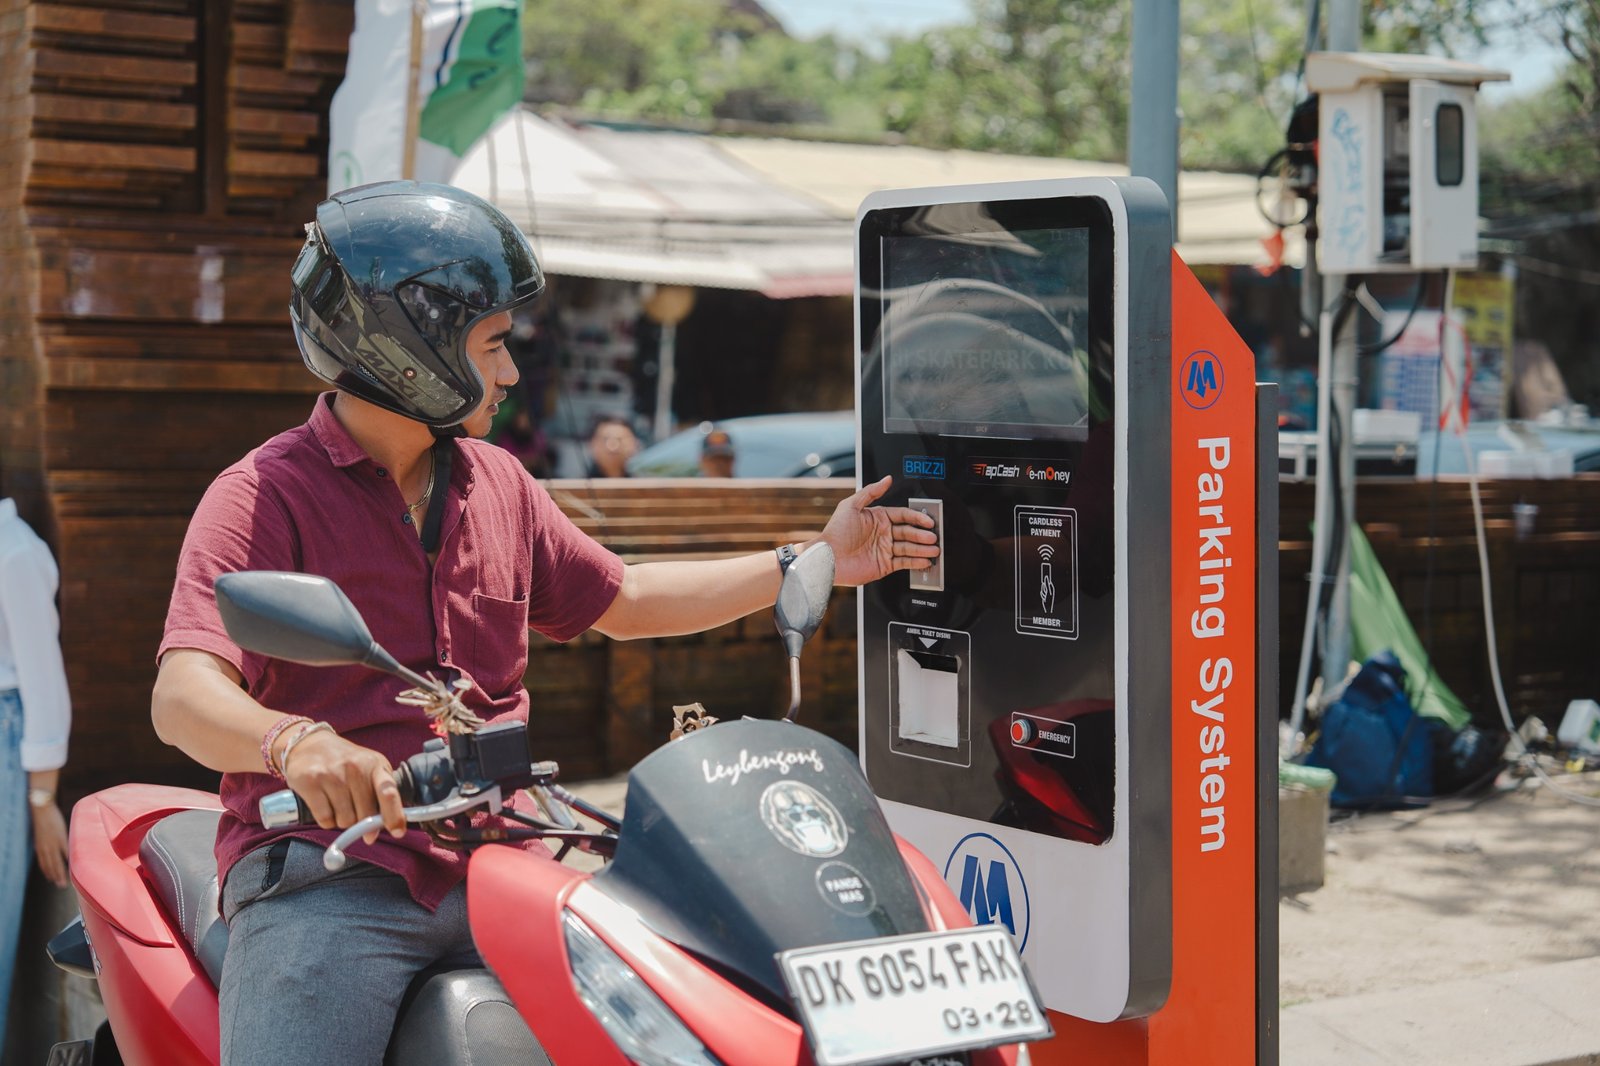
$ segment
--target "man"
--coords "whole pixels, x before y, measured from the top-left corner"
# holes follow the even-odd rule
[[[292,273],[291,315],[307,368],[338,390],[320,397],[307,424],[275,437],[219,476],[195,512],[182,551],[152,701],[152,719],[160,737],[223,775],[217,854],[230,941],[220,985],[224,1064],[304,1062],[380,1063],[402,993],[413,973],[438,961],[468,961],[475,955],[465,917],[465,856],[436,847],[421,833],[407,834],[391,768],[432,736],[418,709],[396,704],[393,680],[358,667],[312,669],[243,652],[229,640],[217,616],[211,581],[220,573],[249,569],[294,570],[328,576],[345,590],[381,644],[410,668],[470,679],[469,707],[487,721],[527,715],[527,628],[564,642],[593,627],[617,639],[710,629],[773,603],[791,548],[723,561],[626,565],[575,528],[512,456],[478,441],[518,375],[505,347],[513,311],[537,297],[543,280],[525,237],[488,203],[449,187],[392,182],[346,191],[323,203]],[[868,507],[889,488],[888,478],[841,503],[822,535],[836,551],[839,583],[860,584],[896,570],[923,568],[937,552],[927,518],[909,509]],[[283,783],[302,795],[321,828],[270,832],[259,825],[255,803]],[[353,864],[337,876],[321,870],[320,853],[336,829],[380,811],[389,834],[352,847]]]
[[[590,462],[587,474],[592,478],[619,478],[628,476],[627,463],[639,449],[639,442],[630,424],[621,416],[609,415],[600,417],[596,422],[589,441]]]
[[[733,476],[735,464],[735,451],[731,437],[727,431],[714,427],[703,437],[699,467],[701,477],[729,478]]]

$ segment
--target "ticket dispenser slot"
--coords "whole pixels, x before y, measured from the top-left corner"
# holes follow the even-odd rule
[[[891,749],[898,755],[965,768],[972,762],[971,693],[972,671],[970,634],[941,627],[900,625],[891,626],[890,637],[893,649],[887,683],[891,704],[888,719]]]
[[[898,676],[898,734],[901,740],[913,740],[946,748],[956,748],[959,741],[959,660],[951,656],[901,649],[896,654]]]

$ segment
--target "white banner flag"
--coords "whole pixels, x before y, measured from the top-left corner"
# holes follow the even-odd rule
[[[422,48],[415,104],[420,113],[413,176],[418,181],[448,182],[461,157],[506,110],[520,103],[523,85],[521,50],[521,0],[356,0],[355,28],[351,35],[346,76],[335,94],[330,109],[329,193],[364,184],[402,177],[414,8],[420,13]]]

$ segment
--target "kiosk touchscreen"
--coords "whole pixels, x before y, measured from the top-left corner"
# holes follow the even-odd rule
[[[894,475],[889,503],[908,504],[934,517],[943,554],[935,567],[867,585],[860,601],[862,759],[894,827],[933,859],[975,919],[1009,928],[1051,1008],[1099,1022],[1154,1011],[1166,997],[1171,965],[1169,489],[1170,213],[1156,185],[1141,179],[1077,179],[879,193],[858,214],[858,406],[862,483]]]

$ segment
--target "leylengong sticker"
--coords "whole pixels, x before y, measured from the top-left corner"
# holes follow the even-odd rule
[[[752,755],[746,750],[741,750],[737,762],[730,763],[702,760],[703,775],[707,783],[725,782],[730,785],[735,785],[747,774],[762,770],[774,770],[786,776],[796,766],[806,766],[819,773],[823,772],[823,762],[816,748],[807,751],[789,750],[779,750],[764,754]]]

